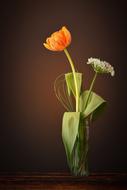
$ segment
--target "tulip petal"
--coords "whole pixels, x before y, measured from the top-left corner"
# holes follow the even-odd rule
[[[69,45],[71,41],[71,34],[70,33],[64,25],[62,28],[62,30],[65,36],[67,45]]]
[[[70,44],[71,40],[71,35],[70,33],[64,25],[61,30],[54,32],[51,36],[46,39],[46,43],[44,43],[44,46],[48,49],[52,51],[61,51],[63,50]]]
[[[55,51],[62,51],[65,47],[65,46],[58,43],[61,41],[55,41],[53,37],[52,37],[49,39],[51,48]]]
[[[61,46],[64,46],[65,48],[66,44],[66,40],[64,35],[62,31],[60,29],[60,31],[53,33],[51,37]]]
[[[53,51],[53,50],[47,43],[43,43],[43,44],[45,48]]]

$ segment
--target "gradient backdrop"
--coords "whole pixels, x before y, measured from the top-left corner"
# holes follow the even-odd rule
[[[69,50],[79,71],[84,72],[84,87],[88,88],[93,75],[93,71],[86,63],[88,57],[97,57],[105,60],[111,63],[115,68],[116,74],[114,78],[107,75],[99,76],[97,80],[94,88],[96,92],[109,102],[104,114],[91,126],[90,133],[90,145],[89,162],[91,171],[127,171],[127,116],[126,112],[127,108],[126,98],[127,96],[126,87],[127,79],[126,46],[127,42],[126,35],[126,6],[125,1],[73,0],[66,0],[62,1],[54,0],[20,0],[18,1],[4,1],[0,3],[1,11],[1,33],[0,37],[1,55],[1,96],[0,100],[1,104],[0,108],[1,112],[0,139],[0,171],[68,171],[65,153],[61,138],[61,123],[64,110],[56,98],[53,89],[53,83],[56,77],[60,74],[70,71],[70,67],[66,58],[63,52],[57,53],[51,52],[45,49],[42,44],[51,33],[66,25],[72,34],[72,42]]]

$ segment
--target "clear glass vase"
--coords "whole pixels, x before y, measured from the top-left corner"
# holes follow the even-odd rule
[[[89,132],[89,124],[88,120],[84,120],[83,117],[81,120],[80,118],[79,130],[78,134],[73,150],[70,162],[69,161],[69,165],[72,175],[79,176],[87,176],[89,175],[88,164],[88,148]]]

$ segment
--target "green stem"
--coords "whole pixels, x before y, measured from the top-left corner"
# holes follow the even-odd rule
[[[84,111],[87,106],[89,101],[89,100],[92,90],[95,80],[97,76],[97,72],[95,72],[95,74],[91,83],[89,91],[87,98],[86,103],[84,107]]]
[[[79,99],[78,88],[76,77],[76,72],[75,71],[74,64],[69,53],[67,49],[65,47],[64,51],[66,55],[71,66],[72,71],[74,79],[74,82],[76,94],[76,112],[78,112],[78,103]]]

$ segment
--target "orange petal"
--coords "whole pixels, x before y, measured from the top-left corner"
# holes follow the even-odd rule
[[[65,36],[67,45],[69,45],[71,42],[71,32],[70,34],[69,30],[66,30],[68,29],[64,26],[63,25],[62,30]]]
[[[49,37],[49,39],[48,37],[46,41],[52,51],[57,51],[55,48],[55,42],[53,38],[51,37]]]
[[[45,43],[43,43],[44,47],[48,49],[53,51],[51,47],[50,48],[49,44]]]
[[[71,35],[70,33],[64,25],[61,30],[54,32],[51,36],[46,39],[46,43],[44,43],[44,46],[48,49],[52,51],[61,51],[63,50],[70,44],[71,40]]]
[[[64,46],[58,43],[60,42],[58,41],[59,42],[55,41],[56,40],[52,37],[49,39],[51,48],[55,51],[60,51],[64,49]]]
[[[51,37],[60,45],[65,46],[66,45],[65,36],[64,36],[62,31],[61,33],[61,29],[60,31],[53,33]]]
[[[46,40],[46,43],[50,45],[50,38],[52,37],[48,37]]]

